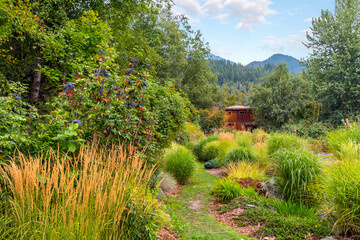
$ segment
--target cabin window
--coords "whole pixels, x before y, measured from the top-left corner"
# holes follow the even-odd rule
[[[231,111],[227,112],[230,114],[231,114]]]

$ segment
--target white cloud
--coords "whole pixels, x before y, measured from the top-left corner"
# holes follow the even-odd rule
[[[306,50],[308,49],[304,46],[303,42],[306,42],[306,33],[307,31],[310,35],[311,33],[311,29],[302,30],[299,34],[289,35],[283,38],[279,38],[275,36],[267,36],[265,40],[262,41],[264,42],[263,49],[269,50],[282,53],[288,48],[290,47],[294,47],[302,50]]]
[[[265,18],[277,12],[270,8],[270,6],[273,3],[269,0],[207,0],[203,1],[199,0],[174,0],[175,6],[183,8],[186,14],[186,15],[211,16],[218,19],[223,23],[227,23],[227,21],[225,20],[234,19],[238,22],[235,27],[237,29],[245,29],[251,31],[253,27],[262,24],[270,24]]]

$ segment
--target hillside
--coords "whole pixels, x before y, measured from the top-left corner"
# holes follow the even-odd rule
[[[286,62],[288,67],[289,67],[289,70],[294,73],[300,73],[301,71],[304,67],[301,66],[298,59],[295,58],[287,55],[279,54],[274,54],[269,58],[263,61],[254,61],[248,64],[247,66],[252,67],[264,66],[267,64],[275,65],[279,62]]]

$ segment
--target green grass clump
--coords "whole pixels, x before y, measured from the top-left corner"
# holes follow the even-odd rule
[[[195,155],[198,159],[200,161],[207,161],[212,159],[207,159],[205,158],[203,149],[206,144],[213,141],[219,140],[219,137],[217,135],[213,135],[206,138],[201,139],[196,145],[195,145],[193,150]]]
[[[269,205],[275,208],[279,214],[286,217],[289,216],[294,216],[304,218],[316,218],[317,210],[314,208],[309,207],[303,204],[294,202],[278,200],[276,199],[270,199],[267,201]]]
[[[183,146],[177,144],[173,144],[169,150],[166,153],[164,157],[165,165],[165,171],[169,173],[176,179],[179,184],[185,184],[188,179],[190,178],[194,171],[195,167],[195,157],[190,150],[189,150]]]
[[[218,197],[219,197],[223,200],[228,200],[232,199],[236,197],[244,196],[249,197],[253,197],[257,196],[257,194],[254,188],[243,188],[241,185],[230,178],[224,178],[219,180],[215,183],[211,189],[213,194]]]
[[[342,143],[340,146],[340,150],[335,154],[342,160],[359,160],[360,158],[360,144],[358,144],[350,140],[350,141]]]
[[[290,134],[283,134],[275,133],[277,134],[272,134],[270,139],[268,140],[268,144],[267,146],[268,150],[268,154],[271,155],[275,153],[277,151],[281,149],[307,149],[308,147],[306,140],[300,138]]]
[[[220,141],[213,141],[206,144],[203,149],[203,160],[209,161],[210,160],[214,159],[219,155],[220,151]]]
[[[256,161],[257,158],[255,152],[251,149],[253,148],[242,147],[238,147],[227,152],[224,157],[224,164],[226,165],[232,162],[233,163],[237,163],[241,161],[245,161],[252,162]]]
[[[335,228],[346,235],[359,235],[360,231],[360,165],[358,161],[343,161],[336,163],[331,163],[325,170],[325,175],[319,180],[326,205],[331,210],[331,215],[335,221]]]
[[[252,141],[254,144],[263,145],[261,144],[266,144],[269,139],[270,139],[270,135],[263,130],[261,129],[255,129],[252,133]]]
[[[235,142],[236,142],[238,146],[245,147],[251,147],[253,145],[252,136],[251,132],[241,131],[239,133],[238,131],[235,137]]]
[[[351,126],[342,127],[332,131],[327,132],[326,135],[325,139],[328,144],[328,147],[335,153],[341,152],[341,145],[348,142],[352,142],[355,144],[360,144],[360,124],[356,123]]]
[[[282,150],[277,152],[273,156],[273,160],[275,164],[275,167],[278,178],[277,179],[277,183],[280,192],[285,200],[288,200],[297,202],[301,202],[305,204],[311,204],[312,198],[311,186],[315,181],[319,174],[321,169],[320,161],[317,155],[313,154],[312,152],[301,150]]]

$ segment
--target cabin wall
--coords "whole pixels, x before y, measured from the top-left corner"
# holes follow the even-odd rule
[[[245,122],[250,123],[248,122],[252,122],[255,120],[251,110],[247,110],[243,109],[245,110],[225,110],[227,120],[226,127],[233,128],[240,131],[251,131],[254,126],[247,124],[247,126],[246,127]]]

